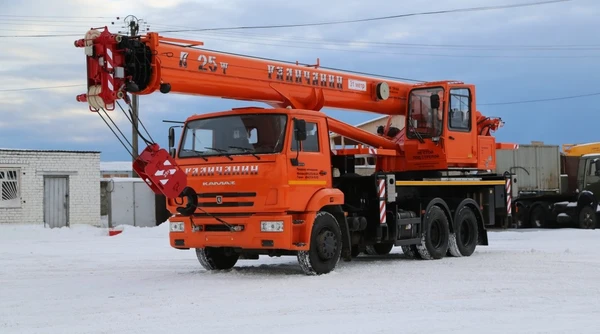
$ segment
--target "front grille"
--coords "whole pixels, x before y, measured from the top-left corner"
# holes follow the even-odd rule
[[[256,197],[256,192],[230,192],[218,193],[201,193],[197,195],[199,199],[198,207],[213,208],[217,208],[221,207],[225,208],[240,207],[251,207],[254,205],[254,201],[240,201],[230,200],[235,198],[250,197]]]

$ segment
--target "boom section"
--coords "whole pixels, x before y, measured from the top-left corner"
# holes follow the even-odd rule
[[[398,81],[383,80],[378,78],[319,68],[319,64],[305,65],[232,54],[197,48],[202,42],[163,37],[154,31],[134,38],[110,33],[106,27],[102,30],[89,30],[85,38],[75,42],[76,47],[85,47],[88,70],[88,93],[77,96],[79,101],[88,102],[93,110],[103,109],[111,110],[117,100],[125,97],[126,92],[144,95],[156,92],[198,95],[264,102],[274,107],[291,107],[295,109],[318,110],[324,107],[365,111],[389,115],[406,115],[408,92],[415,85]]]

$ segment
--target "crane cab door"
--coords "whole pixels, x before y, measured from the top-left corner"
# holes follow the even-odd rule
[[[327,126],[324,118],[316,117],[292,117],[291,134],[288,149],[288,181],[291,210],[303,211],[306,205],[315,192],[323,188],[331,187],[331,160],[329,148],[329,138]]]
[[[470,88],[462,87],[457,88],[451,88],[449,92],[448,107],[446,127],[447,132],[445,146],[447,160],[450,165],[454,164],[477,163],[476,148],[476,128],[473,128],[473,113],[471,93]]]

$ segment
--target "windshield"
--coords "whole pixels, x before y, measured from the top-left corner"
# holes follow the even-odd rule
[[[179,155],[180,158],[191,157],[219,155],[265,154],[282,152],[287,120],[287,115],[277,114],[246,114],[244,115],[234,115],[195,120],[188,123],[184,129]]]
[[[441,135],[442,127],[442,113],[443,107],[441,104],[439,109],[431,109],[430,99],[433,94],[439,95],[440,101],[442,101],[443,95],[443,89],[438,87],[434,88],[426,88],[413,90],[410,95],[409,102],[409,107],[407,136],[410,138],[427,137],[437,137]]]

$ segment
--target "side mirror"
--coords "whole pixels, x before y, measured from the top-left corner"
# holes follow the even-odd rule
[[[168,139],[168,144],[169,148],[171,148],[175,146],[174,142],[175,140],[174,128],[172,127],[169,128]]]
[[[432,109],[438,109],[440,106],[440,99],[439,95],[435,94],[432,94],[430,98],[430,105]]]
[[[294,119],[294,139],[298,141],[303,141],[307,139],[306,121],[304,120],[298,119]]]

